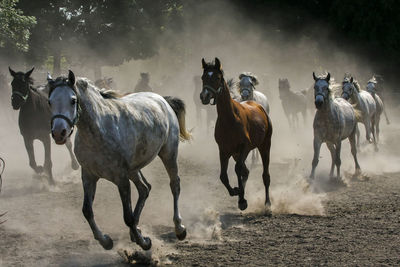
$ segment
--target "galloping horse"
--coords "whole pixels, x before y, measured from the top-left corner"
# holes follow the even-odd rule
[[[371,139],[371,133],[372,131],[373,140],[376,150],[377,148],[377,144],[375,136],[375,126],[377,114],[377,110],[376,106],[375,101],[371,94],[366,91],[360,89],[359,83],[352,78],[354,77],[345,77],[342,84],[342,97],[350,102],[356,109],[360,111],[360,122],[364,124],[366,132],[366,138],[368,142],[372,142]],[[359,137],[356,144],[359,145]]]
[[[384,113],[386,120],[387,124],[391,124],[386,114],[385,107],[382,100],[376,91],[376,81],[373,77],[373,79],[369,80],[366,87],[367,91],[371,94],[375,101],[376,105],[375,127],[377,143],[378,141],[379,143],[380,123],[380,116]]]
[[[341,144],[342,140],[348,138],[351,145],[351,152],[354,158],[356,173],[360,173],[360,167],[358,162],[356,153],[357,153],[355,138],[358,114],[359,111],[353,109],[352,105],[342,98],[334,98],[333,91],[329,86],[330,74],[328,73],[326,77],[316,77],[313,72],[313,77],[315,81],[314,87],[315,103],[317,110],[314,119],[313,127],[314,129],[314,139],[313,143],[314,149],[314,155],[312,163],[312,169],[310,177],[312,180],[315,176],[315,170],[319,161],[319,157],[321,144],[325,142],[331,154],[332,161],[330,173],[330,177],[333,177],[334,167],[336,164],[337,172],[337,179],[340,179],[340,174],[341,158],[340,160]]]
[[[210,100],[213,99],[212,105],[216,104],[217,112],[218,115],[215,127],[215,139],[218,144],[221,170],[220,178],[231,196],[239,196],[238,207],[242,210],[247,209],[247,202],[244,197],[245,187],[248,178],[249,172],[245,164],[248,154],[252,149],[257,148],[261,154],[263,166],[263,172],[262,176],[265,187],[266,196],[265,201],[266,206],[270,206],[269,190],[270,180],[269,167],[272,129],[272,125],[269,116],[263,107],[259,104],[253,101],[238,102],[232,99],[228,86],[223,76],[223,71],[219,59],[215,57],[215,63],[206,63],[202,58],[203,76],[202,74],[203,85],[203,89],[200,96],[201,100],[204,105],[210,104]],[[235,170],[238,180],[238,187],[231,188],[227,173],[228,163],[231,156],[236,160]]]
[[[307,99],[305,93],[298,92],[294,92],[290,90],[290,84],[287,78],[282,78],[284,79],[279,79],[279,94],[282,104],[282,106],[289,123],[289,126],[293,129],[298,127],[299,121],[298,117],[298,113],[302,114],[304,123],[306,121],[307,113]]]
[[[13,79],[11,83],[12,91],[11,103],[14,110],[19,110],[19,124],[20,132],[23,137],[26,149],[28,154],[30,167],[37,173],[42,173],[44,170],[47,175],[49,183],[54,185],[54,181],[52,172],[51,149],[50,129],[49,125],[51,120],[51,114],[48,102],[47,97],[40,92],[40,90],[33,87],[33,80],[30,76],[34,69],[34,68],[25,73],[21,72],[15,72],[10,68],[8,68]],[[45,158],[43,167],[36,164],[34,152],[33,141],[36,139],[40,140],[44,146]],[[80,168],[72,151],[72,143],[68,137],[65,143],[71,158],[71,167],[75,170]]]
[[[384,99],[383,96],[384,91],[382,85],[381,87],[381,83],[383,83],[383,77],[379,75],[375,76],[375,74],[367,83],[367,91],[371,93],[375,100],[377,102],[382,102],[382,103],[379,107],[377,103],[377,111],[384,114],[386,119],[386,122],[389,126],[390,122],[387,115],[385,107],[383,103]]]
[[[69,71],[68,79],[60,76],[55,81],[48,76],[48,82],[50,89],[49,98],[52,114],[52,128],[53,138],[57,144],[64,144],[76,125],[78,129],[75,140],[75,154],[82,168],[82,177],[84,193],[83,213],[91,228],[95,239],[107,250],[113,248],[113,241],[108,235],[104,235],[95,223],[92,207],[96,189],[96,185],[99,178],[104,178],[117,185],[122,203],[125,223],[130,229],[130,238],[145,250],[151,249],[151,239],[142,235],[138,227],[139,219],[146,200],[149,194],[151,187],[140,170],[150,163],[157,155],[161,158],[170,178],[170,187],[173,195],[173,199],[175,232],[178,239],[183,240],[186,236],[186,228],[182,225],[178,205],[180,190],[180,179],[178,175],[177,157],[179,138],[188,140],[190,135],[185,128],[185,110],[184,103],[180,99],[168,97],[164,98],[157,94],[150,92],[136,93],[120,96],[114,91],[98,89],[87,78],[81,78],[76,81],[73,72]],[[139,194],[138,201],[132,213],[130,179],[135,185]]]

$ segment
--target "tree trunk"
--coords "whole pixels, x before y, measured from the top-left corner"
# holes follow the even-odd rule
[[[54,54],[53,59],[54,59],[53,66],[53,77],[57,77],[61,75],[61,53],[60,51],[56,51]]]

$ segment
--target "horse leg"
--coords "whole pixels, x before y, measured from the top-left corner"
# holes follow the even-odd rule
[[[330,178],[334,177],[333,176],[334,170],[336,159],[336,153],[335,149],[334,144],[330,142],[326,142],[326,144],[330,152],[332,161],[331,165],[330,174]]]
[[[271,203],[269,195],[270,177],[269,169],[270,157],[271,140],[269,137],[259,149],[259,151],[261,156],[263,167],[263,174],[262,172],[263,181],[265,188],[265,206],[270,209]]]
[[[69,137],[68,139],[67,137],[66,146],[69,152],[71,160],[71,166],[73,170],[77,170],[79,167],[79,165],[74,154],[72,150],[72,143]]]
[[[387,115],[385,106],[383,106],[383,112],[385,116],[387,125],[390,125],[390,122]]]
[[[43,171],[43,167],[41,166],[37,166],[35,159],[34,153],[33,140],[34,139],[30,138],[24,137],[24,143],[28,154],[29,160],[29,164],[32,169],[37,173],[42,173]]]
[[[51,144],[50,137],[51,136],[47,135],[46,136],[42,142],[43,142],[45,155],[44,164],[44,168],[48,176],[48,181],[50,185],[54,185],[55,183],[52,172],[51,150]]]
[[[230,196],[234,196],[239,195],[239,188],[237,187],[233,188],[230,186],[227,172],[229,160],[230,156],[220,151],[219,153],[220,159],[220,169],[221,167],[220,175],[220,179],[221,181],[228,191]]]
[[[315,177],[315,170],[318,164],[319,160],[320,148],[322,143],[319,139],[314,137],[313,145],[314,149],[314,154],[312,162],[312,170],[310,175],[310,179],[314,179]]]
[[[380,115],[377,115],[375,118],[376,135],[377,141],[379,144],[380,127]]]
[[[341,149],[341,140],[340,140],[335,144],[336,150],[336,159],[335,159],[337,171],[337,179],[339,180],[341,179],[340,172],[341,161],[340,157]]]
[[[364,123],[365,128],[366,132],[366,138],[369,143],[372,143],[371,136],[371,123],[369,118],[365,119],[363,123]]]
[[[376,153],[378,150],[378,146],[376,138],[375,120],[375,117],[371,119],[371,130],[373,138],[373,141]]]
[[[356,134],[357,144],[357,148],[360,148],[360,131],[357,123],[356,128]]]
[[[240,210],[245,210],[247,207],[247,202],[245,198],[244,197],[244,187],[242,178],[242,174],[245,167],[245,161],[249,152],[243,151],[242,151],[239,156],[237,161],[235,165],[235,170],[237,177],[238,181],[239,193],[239,197],[238,206]]]
[[[171,191],[173,195],[173,206],[174,210],[173,221],[175,225],[175,231],[176,237],[180,240],[185,239],[187,233],[185,227],[182,223],[182,219],[179,210],[178,204],[180,192],[180,178],[178,174],[178,170],[176,156],[176,152],[171,155],[161,158],[170,178],[170,185]]]
[[[142,249],[147,250],[151,248],[151,238],[142,236],[140,229],[138,227],[140,216],[146,200],[148,196],[150,191],[146,184],[143,180],[139,172],[135,172],[131,178],[136,187],[138,191],[139,196],[133,213],[132,215],[131,197],[131,193],[130,184],[128,179],[121,179],[119,185],[118,183],[118,188],[123,206],[124,220],[126,224],[130,229],[131,240],[140,246]]]
[[[95,176],[90,174],[83,169],[82,170],[82,180],[84,192],[84,198],[82,211],[91,228],[95,239],[102,245],[104,249],[109,250],[113,248],[113,242],[111,238],[107,235],[103,235],[99,228],[97,226],[95,221],[92,207],[95,195],[96,189],[96,185],[99,178]]]
[[[355,164],[355,173],[356,175],[361,172],[361,170],[358,161],[357,156],[357,152],[355,138],[355,131],[353,131],[353,133],[349,136],[349,140],[351,147],[351,152],[353,156]]]

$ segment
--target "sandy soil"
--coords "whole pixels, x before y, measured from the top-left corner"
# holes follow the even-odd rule
[[[81,212],[83,195],[79,171],[70,171],[66,149],[54,146],[54,168],[58,185],[54,188],[48,188],[43,177],[32,177],[32,172],[27,166],[27,157],[15,124],[11,130],[12,135],[1,133],[1,150],[8,163],[4,176],[3,190],[0,196],[0,213],[7,211],[5,224],[0,225],[0,266],[127,266],[126,261],[156,264],[171,264],[175,266],[215,266],[308,265],[400,265],[400,164],[398,134],[399,124],[393,124],[382,128],[382,144],[379,152],[375,153],[370,145],[363,145],[359,154],[359,160],[364,174],[352,180],[353,164],[347,141],[342,150],[343,174],[346,185],[330,182],[327,176],[330,160],[327,148],[323,150],[316,180],[309,185],[306,181],[311,166],[312,150],[310,129],[295,133],[276,127],[272,154],[271,177],[272,214],[265,214],[263,207],[264,195],[260,165],[252,166],[246,194],[249,204],[249,209],[242,213],[237,207],[237,199],[229,197],[219,178],[219,166],[215,142],[212,136],[195,129],[196,139],[190,144],[181,144],[179,162],[182,185],[180,205],[183,222],[189,231],[185,241],[178,241],[173,234],[172,209],[172,198],[166,173],[160,161],[156,160],[144,170],[144,174],[153,187],[143,213],[140,224],[143,232],[152,238],[154,248],[144,254],[136,244],[130,242],[128,228],[123,224],[122,209],[117,188],[105,180],[99,182],[94,207],[95,217],[100,228],[114,239],[114,248],[106,252],[94,239],[87,223]],[[229,172],[231,183],[236,184],[232,161]],[[133,200],[137,197],[136,190],[132,190]]]

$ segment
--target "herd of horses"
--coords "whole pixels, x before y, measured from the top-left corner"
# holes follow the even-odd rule
[[[186,237],[186,230],[179,211],[180,180],[177,161],[179,141],[191,140],[191,133],[185,129],[185,104],[181,99],[168,96],[164,97],[152,92],[140,92],[121,95],[106,86],[111,80],[95,84],[86,78],[76,78],[71,70],[67,76],[61,76],[54,79],[48,74],[46,86],[33,87],[32,70],[25,72],[16,72],[8,68],[13,79],[11,83],[12,91],[11,103],[13,108],[19,111],[19,126],[29,158],[29,165],[37,173],[45,173],[50,184],[54,184],[50,151],[50,134],[57,145],[66,145],[70,153],[72,169],[78,169],[80,164],[84,195],[82,212],[89,224],[95,239],[107,250],[113,248],[113,239],[101,231],[95,221],[92,207],[96,191],[96,184],[101,177],[117,185],[123,208],[123,218],[130,231],[130,239],[146,251],[151,248],[151,239],[143,235],[138,226],[141,213],[152,186],[140,171],[158,155],[167,171],[173,199],[175,234],[180,241]],[[263,168],[262,177],[265,188],[265,206],[268,210],[271,204],[269,193],[270,180],[269,165],[273,130],[268,100],[265,95],[255,89],[258,83],[257,76],[246,71],[239,75],[239,82],[225,81],[223,69],[219,58],[211,62],[202,61],[202,75],[195,77],[195,84],[199,84],[197,90],[202,91],[196,96],[203,106],[216,105],[214,137],[219,149],[220,169],[220,179],[230,196],[238,196],[238,206],[241,211],[246,209],[245,187],[249,176],[249,170],[246,165],[246,158],[251,151],[259,150]],[[335,97],[329,74],[317,77],[314,73],[313,104],[317,109],[314,119],[314,155],[310,178],[314,178],[322,142],[326,143],[332,155],[332,165],[330,174],[333,178],[335,165],[338,172],[336,178],[340,179],[340,153],[342,140],[349,139],[357,173],[361,171],[357,158],[357,122],[364,123],[366,130],[366,139],[377,147],[379,135],[379,120],[384,108],[376,89],[376,80],[371,79],[367,85],[368,92],[360,89],[359,84],[351,77],[346,77],[342,84],[342,97]],[[299,110],[305,117],[307,108],[306,94],[291,92],[288,79],[279,79],[280,97],[286,113],[294,117]],[[45,148],[45,166],[37,166],[32,145],[34,139],[41,140]],[[230,185],[227,170],[230,157],[235,160],[235,171],[237,178],[237,188]],[[139,195],[135,208],[132,212],[130,180],[135,185]],[[286,108],[283,99],[296,99],[296,104]],[[70,137],[77,127],[73,154]]]

